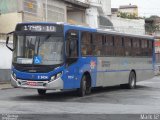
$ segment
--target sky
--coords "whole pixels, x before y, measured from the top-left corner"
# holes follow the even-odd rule
[[[120,4],[121,5],[129,5],[131,3],[132,5],[136,5],[138,6],[139,16],[144,17],[142,16],[148,17],[152,15],[156,15],[160,16],[160,0],[111,0],[111,4],[112,8],[118,8]]]

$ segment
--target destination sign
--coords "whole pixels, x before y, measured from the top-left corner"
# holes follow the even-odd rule
[[[49,25],[45,24],[40,25],[34,24],[36,25],[32,24],[19,24],[18,26],[17,24],[16,31],[24,31],[28,32],[26,31],[31,32],[62,32],[62,26],[53,25]]]

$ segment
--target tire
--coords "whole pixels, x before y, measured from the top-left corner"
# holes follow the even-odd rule
[[[83,76],[81,80],[80,88],[78,90],[78,94],[81,98],[82,97],[86,95],[87,84],[86,80],[86,76]]]
[[[129,89],[135,89],[136,85],[136,76],[134,72],[132,71],[129,76],[129,78],[128,85],[127,85]]]
[[[40,89],[37,90],[37,91],[39,95],[46,95],[46,90]]]
[[[92,90],[91,84],[91,80],[90,76],[87,76],[87,82],[86,89],[86,93],[87,95],[91,94],[91,88]]]

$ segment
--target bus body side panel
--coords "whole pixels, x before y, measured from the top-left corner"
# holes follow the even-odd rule
[[[135,60],[136,64],[134,66],[136,70],[137,83],[139,81],[150,79],[154,77],[154,68],[152,62],[152,58],[136,58]]]
[[[129,75],[132,69],[133,70],[137,73],[136,74],[137,81],[145,80],[148,79],[153,78],[154,72],[153,74],[152,58],[143,58],[125,57],[99,57],[97,62],[98,66],[97,71],[97,86],[111,86],[115,85],[128,83]]]
[[[64,82],[64,89],[71,89],[80,88],[80,85],[82,77],[83,76],[85,72],[89,72],[91,76],[92,82],[91,80],[92,84],[92,87],[95,87],[96,85],[96,58],[92,58],[82,57],[84,58],[79,58],[78,61],[67,67],[64,72],[65,73],[63,78],[62,78]]]
[[[111,86],[121,84],[127,83],[128,79],[128,77],[130,70],[126,69],[126,63],[122,63],[126,61],[125,60],[124,58],[112,57],[99,57],[98,60],[97,77],[97,86],[103,86],[103,87],[107,86]]]

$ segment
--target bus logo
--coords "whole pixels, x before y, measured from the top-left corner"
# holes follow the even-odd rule
[[[90,67],[91,69],[95,69],[96,63],[95,61],[91,61],[90,63]]]

